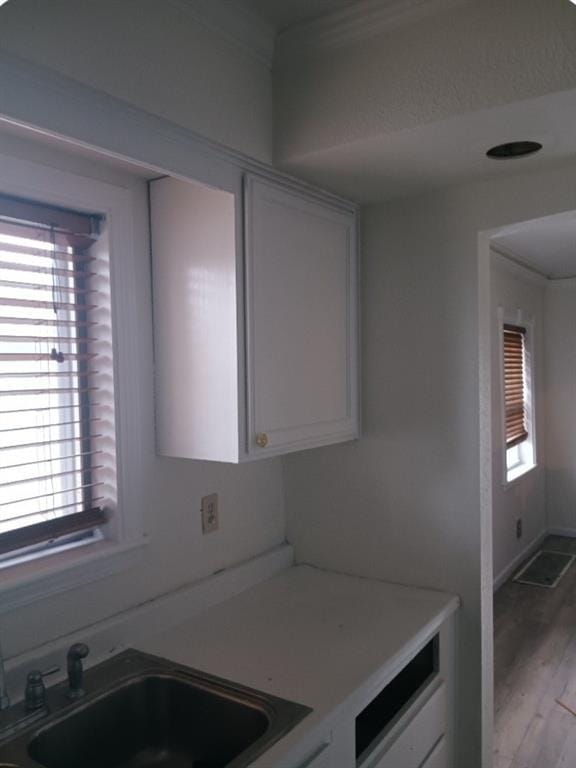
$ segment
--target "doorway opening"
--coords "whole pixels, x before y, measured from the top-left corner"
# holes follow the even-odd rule
[[[576,212],[568,212],[506,227],[480,235],[481,305],[481,399],[485,406],[482,430],[483,500],[487,530],[492,534],[484,552],[492,564],[494,635],[494,768],[552,768],[561,765],[576,765],[576,563],[576,467],[576,346],[572,338],[576,333]]]

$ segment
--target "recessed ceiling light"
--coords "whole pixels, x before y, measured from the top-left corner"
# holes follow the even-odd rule
[[[541,150],[544,147],[541,143],[533,141],[516,141],[501,144],[493,147],[486,152],[487,157],[494,159],[515,159],[531,155]],[[572,0],[576,5],[576,0]]]
[[[4,4],[9,1],[7,0],[0,0],[0,6],[4,5]],[[576,0],[575,1],[576,3]]]

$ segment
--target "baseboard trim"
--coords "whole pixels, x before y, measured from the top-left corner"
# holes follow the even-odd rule
[[[497,591],[510,577],[518,567],[522,561],[529,558],[541,545],[547,536],[552,534],[552,529],[545,529],[538,534],[496,577],[493,584],[493,592]],[[572,534],[576,537],[576,531]]]
[[[9,659],[6,665],[8,684],[13,702],[19,700],[23,693],[26,673],[33,669],[46,669],[55,665],[63,670],[54,678],[54,682],[65,678],[65,658],[67,647],[76,642],[85,642],[90,646],[91,652],[88,661],[88,667],[129,647],[145,635],[176,626],[183,621],[268,579],[277,573],[291,567],[294,562],[293,547],[288,544],[283,544],[260,555],[137,606]]]

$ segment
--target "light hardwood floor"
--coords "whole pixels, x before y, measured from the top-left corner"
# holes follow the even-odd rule
[[[494,768],[576,768],[576,717],[557,704],[557,698],[576,711],[576,560],[554,590],[507,582],[496,592],[494,604],[495,644],[495,740]],[[545,543],[547,548],[576,554],[576,540],[550,536]]]

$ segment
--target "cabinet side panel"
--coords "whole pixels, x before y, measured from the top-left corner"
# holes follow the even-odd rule
[[[167,178],[151,181],[150,190],[155,346],[156,412],[157,450],[163,455],[224,461],[238,461],[237,324],[235,194],[192,183]]]

